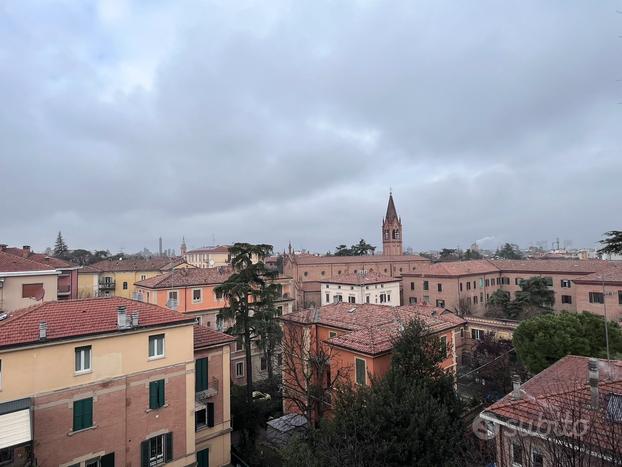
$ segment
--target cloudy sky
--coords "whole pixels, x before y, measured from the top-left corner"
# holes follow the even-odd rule
[[[0,0],[0,242],[44,249],[61,229],[70,248],[155,249],[160,235],[166,247],[177,249],[184,234],[190,247],[235,241],[268,242],[281,249],[291,240],[295,247],[321,251],[362,238],[380,244],[380,224],[391,187],[404,225],[405,246],[420,250],[469,245],[480,238],[486,247],[510,240],[525,246],[544,240],[571,240],[573,246],[593,246],[604,231],[622,227],[622,38],[622,0],[610,1],[396,1],[144,1],[58,2]]]

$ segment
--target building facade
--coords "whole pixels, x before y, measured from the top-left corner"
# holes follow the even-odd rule
[[[160,307],[116,297],[43,303],[11,314],[0,322],[0,361],[2,377],[2,391],[0,395],[0,435],[2,455],[14,465],[23,465],[34,461],[43,466],[169,465],[184,466],[195,463],[195,422],[192,416],[195,410],[193,328],[194,320]],[[16,406],[21,409],[18,414],[9,410]]]
[[[578,311],[587,311],[594,314],[605,316],[609,319],[622,323],[622,262],[616,266],[611,266],[599,272],[577,278],[573,281],[576,306]]]
[[[370,303],[373,304],[382,304],[392,306],[400,306],[400,288],[401,280],[398,278],[393,278],[384,274],[359,272],[355,274],[346,274],[336,277],[329,281],[321,283],[321,304],[322,306],[332,303],[344,302],[356,304]]]
[[[231,262],[231,255],[229,252],[229,246],[225,245],[221,245],[223,246],[205,247],[191,250],[181,254],[186,262],[198,268],[211,268],[216,267],[229,266]],[[185,247],[185,240],[183,244]]]

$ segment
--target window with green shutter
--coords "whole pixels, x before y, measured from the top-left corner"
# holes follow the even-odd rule
[[[77,431],[85,429],[93,426],[93,398],[86,398],[88,399],[77,400],[73,402],[73,431]]]
[[[149,409],[157,409],[165,405],[165,390],[164,388],[165,384],[165,380],[159,380],[155,381],[151,381],[149,384]]]
[[[209,449],[205,449],[197,452],[197,467],[209,467]]]
[[[360,359],[356,357],[356,383],[360,385],[365,385],[366,383],[366,365],[365,360]]]
[[[195,392],[200,392],[208,389],[208,358],[200,358],[195,361]]]

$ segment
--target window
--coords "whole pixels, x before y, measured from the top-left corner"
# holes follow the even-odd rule
[[[128,288],[128,284],[125,280],[122,285],[123,290],[127,290]]]
[[[447,357],[448,354],[447,349],[447,336],[440,336],[440,339],[441,349],[444,356]]]
[[[365,300],[366,303],[370,303],[370,295],[366,295]]]
[[[192,299],[193,303],[199,303],[203,300],[202,299],[201,289],[193,289],[192,292]]]
[[[461,281],[459,284],[459,290],[462,291],[463,291],[463,284]]]
[[[379,296],[380,300],[380,303],[385,303],[387,300],[387,295],[385,293],[381,293]]]
[[[337,333],[334,331],[329,331],[329,338],[332,338],[337,336]]]
[[[73,402],[73,432],[92,427],[93,425],[93,398],[85,398],[87,399],[77,400]]]
[[[195,412],[195,430],[197,431],[203,427],[214,427],[214,403],[210,403],[206,403],[206,407]]]
[[[168,297],[169,301],[177,301],[178,296],[177,291],[169,291],[168,293]]]
[[[330,295],[331,294],[327,293],[325,295],[325,300],[327,303],[330,302]]]
[[[142,274],[144,275],[141,275],[141,280],[145,280],[146,279],[146,275]]]
[[[505,285],[509,285],[510,283],[510,278],[508,277],[503,277],[502,280],[502,284]],[[521,278],[519,281],[519,285],[522,280]]]
[[[589,301],[590,303],[594,303],[603,304],[604,302],[604,296],[602,292],[589,292]]]
[[[75,372],[78,373],[87,372],[91,370],[91,346],[84,346],[75,348]]]
[[[223,292],[220,290],[216,290],[215,293],[216,299],[220,300],[221,299],[223,298]]]
[[[618,291],[618,303],[622,305],[622,291]]]
[[[43,294],[43,283],[35,283],[31,284],[22,284],[22,298],[28,298],[37,299],[37,297],[41,297]]]
[[[153,437],[141,443],[141,454],[142,466],[149,466],[149,467],[162,464],[173,460],[173,433],[166,433],[166,434]]]
[[[308,272],[306,271],[302,274],[306,277],[308,276]]]
[[[513,442],[512,447],[512,461],[514,465],[522,466],[523,458],[523,449],[521,445]]]
[[[485,279],[481,278],[479,280],[479,287],[482,288],[484,287],[484,280]]]
[[[152,381],[149,384],[149,408],[153,410],[163,407],[165,404],[165,382],[162,378],[162,380]]]
[[[235,371],[236,377],[243,377],[244,375],[244,362],[237,362],[235,367]]]
[[[351,303],[356,303],[355,298],[354,296],[349,296],[348,298],[348,302]]]
[[[423,284],[423,289],[427,291],[428,289],[429,291],[429,283],[428,281],[424,281]]]
[[[206,357],[204,358],[200,358],[195,361],[195,392],[200,392],[208,389],[208,358]]]
[[[442,285],[443,284],[439,283],[437,285],[437,290],[438,292],[442,292],[443,290]]]
[[[478,304],[478,298],[476,294],[473,298],[473,302],[474,304]]]
[[[0,449],[0,465],[9,464],[13,465],[12,464],[14,456],[14,449],[12,448],[2,448],[4,449]]]
[[[360,385],[365,385],[366,383],[366,364],[365,360],[357,358],[355,359],[356,369],[356,383]]]
[[[412,304],[416,304],[417,302],[417,297],[410,297],[409,299],[409,303]]]
[[[516,277],[514,281],[515,283],[515,285],[520,285],[520,282],[524,279],[517,277]]]
[[[564,288],[570,288],[571,286],[571,281],[566,279],[562,279],[560,282],[561,287]]]
[[[321,271],[321,275],[324,276],[325,275],[325,271]]]
[[[548,287],[553,287],[553,278],[551,276],[547,276],[545,277],[544,278],[545,282]]]
[[[219,315],[216,318],[216,324],[217,330],[222,332],[224,329],[224,320],[223,316]]]
[[[473,281],[473,289],[477,288],[476,287],[476,281]]]
[[[471,283],[470,281],[466,283],[466,290],[471,290]]]
[[[480,292],[480,299],[479,297],[480,303],[482,303],[484,302],[483,293],[483,292]]]
[[[412,282],[410,284],[410,290],[415,290],[415,284],[416,283]]]
[[[267,368],[267,361],[265,357],[261,357],[260,362],[260,369],[261,371],[265,371]]]
[[[485,285],[487,288],[490,284],[490,280],[489,279],[485,279]]]
[[[164,339],[165,335],[163,334],[149,336],[149,358],[157,358],[164,357]]]
[[[240,351],[243,350],[243,343],[242,338],[238,338],[240,339],[236,340],[236,351]]]
[[[445,307],[445,301],[441,299],[437,299],[436,302],[436,307],[443,308]]]
[[[389,294],[387,294],[387,302],[391,302],[391,295]]]
[[[534,449],[533,453],[532,454],[532,467],[543,467],[544,463],[543,459],[543,455],[538,451]]]
[[[572,302],[572,296],[568,295],[562,295],[561,298],[561,303],[564,304],[571,304]]]
[[[425,304],[429,304],[430,303],[430,299],[428,295],[424,295],[423,297],[423,301]]]
[[[333,301],[334,303],[338,303],[343,301],[343,299],[342,295],[338,294],[337,294],[333,296]]]
[[[198,451],[197,452],[197,467],[209,467],[209,448],[208,448]]]
[[[484,335],[484,331],[480,329],[472,328],[471,331],[471,338],[476,340],[480,340]]]

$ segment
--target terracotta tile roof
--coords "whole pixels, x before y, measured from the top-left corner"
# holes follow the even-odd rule
[[[187,252],[186,254],[199,253],[228,253],[229,251],[230,246],[226,245],[219,245],[221,246],[205,247],[199,248],[188,251]]]
[[[431,276],[436,277],[451,277],[473,275],[478,275],[490,273],[498,273],[500,269],[488,260],[469,260],[467,261],[442,262],[424,265],[411,272],[405,272],[402,276],[419,277]]]
[[[367,272],[366,274],[356,273],[343,274],[320,282],[325,283],[339,284],[356,285],[363,285],[384,283],[393,282],[401,282],[401,279],[376,272]]]
[[[46,302],[9,313],[7,318],[0,322],[0,348],[4,348],[39,343],[39,322],[47,322],[47,337],[46,342],[83,336],[104,334],[118,332],[117,323],[117,310],[119,306],[125,306],[129,317],[134,312],[139,312],[139,328],[144,328],[194,322],[194,319],[168,309],[151,304],[118,297],[109,297]]]
[[[501,419],[524,423],[524,426],[537,426],[538,422],[559,414],[577,413],[581,417],[586,416],[591,399],[591,393],[588,381],[588,357],[574,356],[566,356],[521,385],[523,395],[521,399],[513,400],[510,393],[481,413],[484,415],[491,414]],[[598,445],[604,441],[603,436],[610,432],[611,428],[606,428],[611,422],[606,419],[606,402],[610,394],[622,394],[622,361],[599,359],[599,390],[600,410],[596,413],[589,411],[596,428],[588,433],[589,439],[584,441]],[[557,423],[561,420],[550,420]]]
[[[24,255],[24,248],[8,247],[1,251],[6,253],[21,257],[26,258],[30,260],[38,262],[45,265],[50,266],[57,268],[73,268],[77,267],[70,262],[41,253],[36,253],[31,251]]]
[[[611,261],[601,260],[582,260],[560,259],[535,259],[531,260],[490,260],[490,262],[504,272],[521,272],[544,273],[589,274],[609,267]]]
[[[314,323],[329,327],[350,331],[328,340],[331,344],[357,352],[374,355],[386,352],[391,350],[393,340],[399,333],[402,326],[417,318],[424,322],[433,334],[462,325],[465,321],[452,313],[443,309],[426,305],[411,305],[395,307],[371,304],[352,304],[343,302],[314,309],[306,309],[283,316],[283,320],[303,324],[310,324]]]
[[[109,259],[103,260],[83,268],[83,272],[110,272],[133,271],[159,271],[168,266],[173,260],[170,258],[152,258],[150,259],[133,259],[113,260]]]
[[[175,270],[167,273],[149,278],[135,283],[136,286],[148,288],[163,288],[193,286],[216,284],[220,284],[227,280],[234,271],[229,267],[216,267],[214,268],[187,268]]]
[[[295,262],[299,265],[324,264],[337,264],[360,263],[366,264],[373,263],[391,262],[395,263],[399,262],[403,263],[412,262],[429,262],[430,260],[421,256],[415,255],[389,256],[379,255],[353,256],[324,256],[302,255],[294,255]]]
[[[236,340],[234,336],[229,335],[212,329],[203,325],[195,324],[194,327],[194,348],[197,349],[219,345],[227,344]]]
[[[39,271],[48,271],[57,269],[54,266],[42,264],[42,263],[8,253],[4,252],[0,252],[0,273],[5,272],[16,272]]]
[[[606,283],[611,283],[622,284],[622,262],[616,262],[610,265],[606,268],[594,273],[574,279],[574,283],[602,283],[603,281]]]

